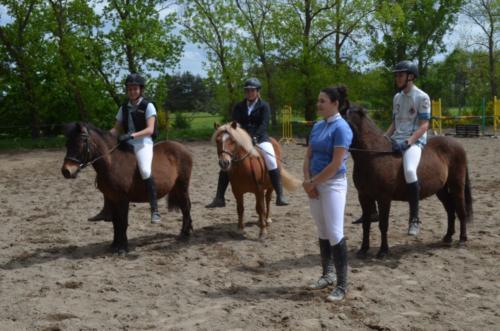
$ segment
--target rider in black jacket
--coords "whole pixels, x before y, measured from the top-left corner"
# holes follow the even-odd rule
[[[240,124],[241,127],[246,130],[251,137],[254,144],[261,150],[263,155],[271,182],[277,194],[276,205],[280,206],[289,205],[283,195],[280,170],[278,168],[274,150],[267,133],[271,111],[268,103],[260,99],[260,94],[261,82],[256,78],[251,78],[246,80],[244,85],[245,93],[245,99],[234,106],[232,115],[232,119]],[[225,207],[225,200],[224,196],[229,182],[228,174],[220,170],[216,196],[212,202],[205,207],[208,208]]]

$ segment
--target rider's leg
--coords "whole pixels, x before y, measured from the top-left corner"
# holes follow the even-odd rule
[[[221,170],[219,173],[217,188],[216,196],[211,203],[205,206],[206,208],[210,208],[225,207],[225,192],[229,184],[229,178],[228,173]]]
[[[276,205],[281,206],[289,205],[284,196],[280,171],[276,160],[274,148],[270,142],[263,142],[258,145],[264,158],[270,179],[277,196],[276,201]]]
[[[144,180],[148,197],[150,203],[151,213],[151,223],[155,224],[160,222],[161,218],[158,211],[156,185],[155,184],[151,169],[152,168],[153,152],[153,144],[144,144],[142,145],[134,146],[134,150],[137,159],[139,171],[142,179]]]
[[[417,169],[420,161],[422,150],[418,145],[412,145],[408,150],[404,152],[403,157],[404,174],[407,187],[409,206],[409,215],[410,213],[409,222],[408,235],[412,235],[414,236],[418,234],[420,230],[419,211],[419,187],[417,175]]]

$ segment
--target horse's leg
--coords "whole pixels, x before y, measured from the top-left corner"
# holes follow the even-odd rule
[[[260,239],[264,238],[267,234],[267,229],[265,204],[264,191],[260,190],[255,193],[256,203],[256,211],[258,215],[259,219],[259,223],[260,229],[259,237]]]
[[[382,201],[378,201],[379,219],[379,227],[381,235],[381,245],[378,253],[377,254],[377,258],[383,258],[387,255],[389,250],[388,245],[387,235],[388,227],[389,222],[388,222],[391,204],[390,200],[386,201]]]
[[[235,194],[236,203],[237,203],[238,223],[238,228],[240,232],[243,232],[244,230],[243,215],[244,217],[244,203],[243,194]]]
[[[113,241],[111,247],[112,252],[122,254],[128,252],[128,243],[127,234],[128,220],[129,202],[127,201],[117,203],[113,203],[113,224],[114,236]]]
[[[368,252],[370,244],[369,245],[369,240],[371,221],[370,217],[369,217],[375,208],[375,201],[367,195],[358,194],[358,199],[362,209],[362,214],[363,224],[362,222],[363,232],[362,245],[360,249],[357,253],[358,258],[365,258]]]
[[[266,192],[265,196],[266,212],[266,221],[267,225],[271,224],[272,222],[271,218],[270,217],[270,208],[272,196],[273,190],[271,189],[267,189]]]
[[[465,199],[464,188],[463,184],[459,185],[450,185],[450,193],[453,197],[456,212],[460,222],[460,227],[459,246],[464,247],[467,240],[466,225],[466,208]]]
[[[452,242],[452,237],[455,232],[455,205],[452,197],[448,191],[448,187],[446,186],[435,194],[443,205],[447,213],[448,222],[448,226],[446,234],[443,238],[443,242],[448,244]]]

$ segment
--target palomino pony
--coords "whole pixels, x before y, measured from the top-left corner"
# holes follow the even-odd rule
[[[211,141],[216,143],[219,160],[219,165],[222,171],[228,172],[233,194],[234,194],[237,204],[238,220],[238,227],[241,232],[244,228],[243,218],[244,208],[244,201],[243,197],[244,193],[251,193],[255,194],[256,200],[256,210],[259,217],[260,234],[260,238],[266,237],[267,231],[267,227],[270,222],[270,205],[273,189],[269,178],[264,160],[252,143],[251,138],[245,130],[239,127],[235,121],[217,127]],[[271,142],[273,146],[282,178],[284,188],[288,191],[296,190],[300,186],[300,181],[288,173],[283,167],[281,160],[281,149],[279,144],[275,139],[271,138]]]
[[[358,192],[359,201],[362,209],[363,227],[363,240],[358,256],[365,257],[369,248],[370,217],[374,212],[375,200],[379,209],[379,227],[381,234],[381,245],[377,257],[384,257],[388,252],[387,232],[388,228],[388,218],[392,200],[403,201],[408,201],[408,194],[405,183],[401,155],[391,153],[391,143],[368,117],[365,110],[354,105],[345,114],[354,134],[351,152],[354,162],[353,179]],[[420,164],[417,170],[420,187],[420,200],[435,194],[442,203],[447,213],[448,221],[447,231],[443,239],[444,243],[451,243],[455,228],[454,223],[456,214],[460,221],[460,246],[464,246],[467,239],[466,224],[472,220],[472,200],[466,153],[461,144],[452,137],[431,137],[423,150]]]
[[[127,235],[129,202],[149,202],[145,185],[138,172],[136,158],[133,152],[117,149],[118,143],[116,138],[108,132],[96,128],[89,124],[77,123],[71,123],[66,126],[65,130],[67,151],[61,171],[65,178],[75,178],[80,170],[91,163],[97,174],[96,181],[97,187],[104,195],[107,206],[111,208],[114,236],[111,248],[113,252],[123,253],[128,251],[128,242]],[[168,141],[157,143],[154,147],[154,155],[152,167],[152,173],[155,179],[158,199],[168,194],[168,210],[180,209],[183,217],[181,236],[188,237],[192,228],[192,221],[190,213],[191,205],[188,189],[191,175],[192,163],[192,157],[184,146],[175,142]]]

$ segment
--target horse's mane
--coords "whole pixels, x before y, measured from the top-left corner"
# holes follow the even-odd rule
[[[259,156],[259,154],[255,148],[252,143],[252,139],[245,130],[238,126],[235,128],[233,128],[232,123],[227,123],[218,127],[214,133],[212,137],[212,142],[216,144],[216,138],[223,132],[227,132],[237,144],[241,146],[245,150],[254,156]]]
[[[348,111],[353,112],[355,112],[361,119],[361,120],[365,122],[369,130],[372,131],[377,134],[383,134],[383,132],[369,116],[367,110],[363,107],[359,105],[352,104],[348,110]]]

